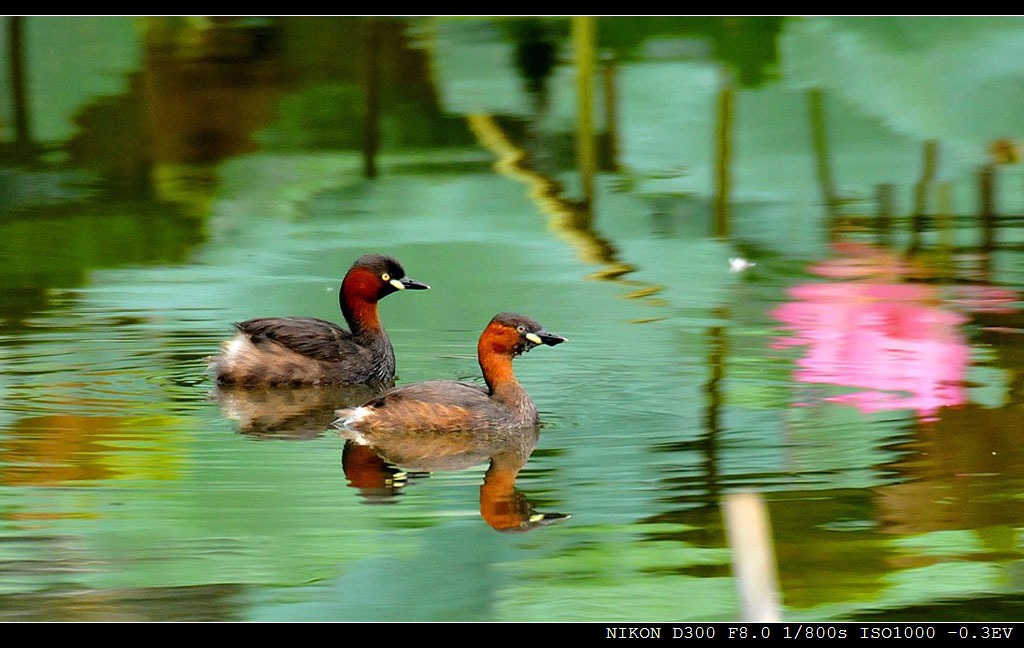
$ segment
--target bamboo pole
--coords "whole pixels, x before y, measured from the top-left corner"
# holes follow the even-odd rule
[[[726,494],[722,503],[728,540],[732,553],[735,576],[743,620],[749,622],[781,622],[780,597],[775,560],[767,509],[760,494],[747,492]]]

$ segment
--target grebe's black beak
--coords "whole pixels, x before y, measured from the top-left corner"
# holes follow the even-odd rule
[[[554,346],[564,342],[568,341],[568,338],[552,333],[542,330],[534,332],[529,332],[525,334],[526,339],[538,345],[542,344],[550,346]]]
[[[400,279],[393,279],[389,282],[398,290],[406,290],[404,289],[421,290],[430,289],[430,286],[427,284],[408,277],[403,277]]]

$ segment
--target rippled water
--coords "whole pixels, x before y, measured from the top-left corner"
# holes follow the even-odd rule
[[[931,217],[915,243],[909,209],[896,207],[889,231],[873,213],[874,182],[895,181],[902,195],[914,195],[890,159],[906,148],[917,165],[922,134],[879,118],[830,87],[834,135],[834,166],[859,194],[837,221],[825,217],[818,182],[789,182],[797,166],[814,176],[815,152],[771,126],[805,97],[791,76],[750,89],[738,85],[730,235],[714,236],[712,181],[717,61],[693,56],[701,39],[691,34],[652,36],[620,65],[621,168],[597,173],[591,209],[579,201],[582,183],[566,149],[565,101],[531,120],[509,105],[470,62],[509,51],[500,28],[481,22],[475,31],[458,24],[406,25],[418,53],[429,33],[443,117],[406,114],[461,133],[454,142],[384,150],[377,179],[365,179],[360,151],[274,145],[306,115],[295,105],[344,92],[328,83],[281,91],[285,108],[259,130],[264,144],[207,166],[166,169],[161,192],[144,206],[111,195],[10,207],[0,225],[8,274],[0,352],[0,616],[8,620],[728,621],[744,618],[720,503],[730,492],[759,492],[769,514],[785,619],[1015,619],[1021,608],[1022,363],[1021,268],[1016,165],[995,166],[1004,182],[997,246],[978,246],[985,233],[971,213],[945,221]],[[537,403],[546,425],[527,456],[452,470],[403,469],[345,444],[328,426],[336,407],[365,397],[332,389],[216,391],[203,363],[241,318],[299,314],[338,320],[337,285],[352,259],[368,251],[394,254],[430,291],[397,294],[381,303],[382,318],[396,348],[400,384],[430,378],[479,379],[474,342],[492,314],[522,311],[571,341],[517,358],[515,372]],[[782,28],[780,66],[790,72],[787,51],[814,41],[862,44],[865,65],[893,52],[886,30],[824,19]],[[977,187],[974,166],[949,166],[953,187]],[[498,120],[460,106],[477,95],[490,97]],[[496,528],[542,513],[548,522],[519,533]],[[550,81],[555,96],[574,68],[559,58]],[[860,173],[863,160],[878,160],[888,176]],[[18,182],[42,187],[42,175],[18,169]],[[569,35],[556,29],[555,42],[568,53]]]

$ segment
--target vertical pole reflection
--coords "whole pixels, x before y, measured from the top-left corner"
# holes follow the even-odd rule
[[[837,215],[837,203],[828,145],[827,126],[823,93],[821,89],[815,88],[808,91],[808,107],[813,149],[815,157],[817,175],[830,226],[834,225]]]
[[[914,206],[915,214],[926,214],[928,207],[928,196],[929,190],[934,180],[938,164],[938,142],[935,140],[929,140],[924,143],[923,158],[923,162],[921,178],[915,188],[915,204]]]
[[[27,155],[31,145],[31,136],[24,54],[24,16],[10,16],[7,19],[8,37],[9,71],[13,104],[16,150],[20,156]]]
[[[940,261],[939,266],[940,276],[945,280],[950,281],[954,278],[953,259],[954,241],[953,222],[954,204],[952,183],[947,181],[938,184],[936,188],[936,221],[939,232]]]
[[[366,21],[365,48],[366,52],[364,81],[365,87],[365,109],[363,127],[363,164],[365,177],[372,179],[377,177],[378,172],[376,162],[376,157],[379,147],[379,104],[380,64],[379,60],[380,40],[377,21],[371,17]]]
[[[596,164],[596,154],[594,140],[593,97],[593,86],[595,67],[596,17],[588,16],[577,16],[572,18],[572,33],[575,55],[577,82],[578,116],[577,153],[583,201],[588,206],[593,206],[594,188],[593,181]]]
[[[717,150],[715,169],[715,180],[714,237],[725,238],[730,235],[730,221],[729,206],[731,186],[730,164],[731,166],[734,91],[730,74],[726,73],[718,95],[718,103],[716,137]]]
[[[981,254],[981,271],[985,282],[989,281],[991,277],[991,258],[997,244],[995,233],[996,212],[994,195],[995,191],[995,174],[993,165],[987,164],[981,168],[979,176],[979,191],[980,195],[979,218],[982,231]]]
[[[938,143],[934,140],[929,140],[924,143],[923,162],[921,177],[915,188],[915,196],[910,235],[911,242],[909,252],[916,252],[921,246],[921,236],[925,230],[928,212],[928,196],[933,184],[938,164]]]
[[[605,125],[601,160],[603,169],[614,172],[619,170],[618,153],[618,119],[616,73],[616,63],[612,54],[608,53],[602,56],[602,68]]]
[[[895,185],[891,183],[884,183],[876,186],[875,192],[877,228],[879,236],[879,243],[886,247],[892,245],[892,221],[896,210],[895,203]]]
[[[707,398],[704,416],[704,428],[705,436],[703,445],[708,494],[707,502],[711,503],[718,499],[720,490],[717,468],[718,460],[717,446],[722,428],[723,386],[725,371],[725,360],[728,350],[728,340],[724,326],[719,325],[708,328],[708,365],[711,373],[704,387]],[[726,307],[720,307],[714,313],[715,318],[723,320],[728,316]]]

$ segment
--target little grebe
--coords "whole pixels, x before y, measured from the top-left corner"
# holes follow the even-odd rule
[[[378,384],[390,386],[394,378],[395,362],[393,347],[379,319],[377,303],[381,299],[397,291],[408,289],[429,289],[428,285],[409,278],[398,260],[385,255],[369,254],[356,260],[342,280],[339,296],[341,310],[350,330],[346,330],[324,319],[305,317],[258,318],[235,324],[239,334],[223,344],[221,354],[208,360],[218,383],[248,386],[288,384]]]
[[[383,435],[413,430],[428,433],[446,433],[469,430],[485,431],[539,425],[540,421],[536,406],[514,375],[512,367],[513,358],[541,344],[553,346],[566,341],[564,337],[545,331],[539,323],[529,317],[512,313],[500,313],[493,318],[480,336],[478,344],[478,360],[487,386],[452,380],[432,380],[392,389],[360,407],[339,410],[334,426],[343,430],[356,442],[372,445]]]

